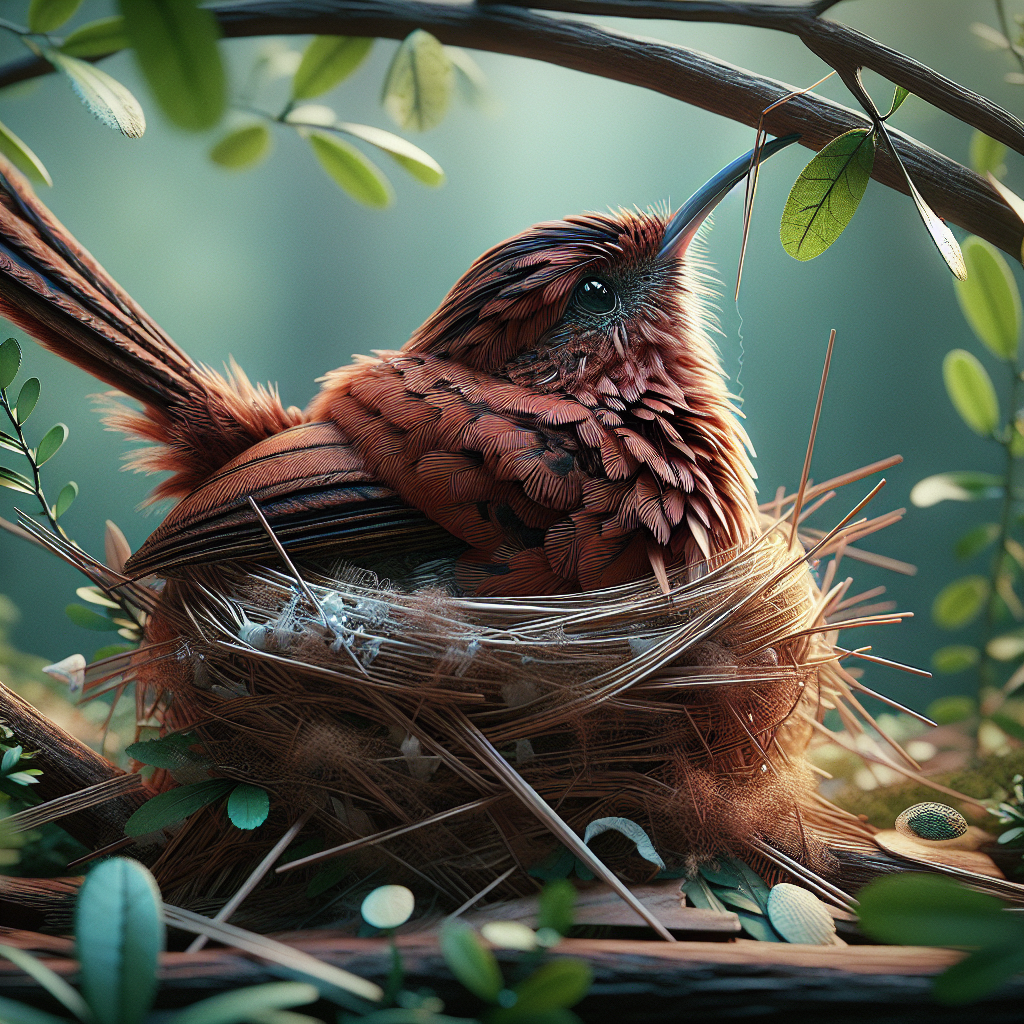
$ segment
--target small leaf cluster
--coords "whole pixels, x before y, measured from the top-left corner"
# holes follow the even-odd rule
[[[990,808],[991,813],[996,816],[1001,825],[1012,826],[999,834],[998,843],[1014,847],[1024,847],[1024,776],[1016,774],[1011,781],[1012,791],[999,801],[994,808]]]
[[[768,917],[769,886],[747,864],[736,858],[724,857],[719,859],[717,867],[702,866],[696,877],[683,883],[682,888],[691,904],[696,907],[721,912],[731,911],[737,915],[744,932],[748,937],[762,941],[775,942],[785,941],[772,926]]]
[[[30,766],[36,752],[26,752],[20,744],[11,744],[0,741],[0,791],[7,796],[22,796],[17,787],[24,787],[36,784],[39,776],[43,774],[41,770]],[[7,726],[0,726],[9,739],[13,738]]]
[[[865,193],[879,143],[884,142],[903,174],[916,208],[933,242],[954,275],[962,280],[966,275],[961,249],[948,227],[930,208],[917,189],[893,144],[886,124],[909,96],[908,90],[897,86],[888,112],[881,116],[865,96],[864,100],[873,123],[871,128],[854,129],[839,136],[825,145],[805,167],[790,191],[781,219],[780,236],[784,250],[795,259],[807,261],[820,255],[835,242],[853,218]]]
[[[933,994],[938,1001],[951,1004],[963,1004],[973,1002],[996,990],[1008,979],[1024,970],[1024,918],[1010,911],[996,898],[967,888],[947,877],[931,874],[905,873],[877,879],[858,892],[858,914],[860,926],[867,935],[881,942],[899,944],[961,947],[971,950],[970,954],[933,979]]]
[[[154,796],[134,812],[125,825],[126,835],[136,837],[155,832],[184,820],[205,807],[227,796],[226,809],[230,822],[239,829],[252,830],[263,824],[269,815],[271,798],[265,789],[249,784],[223,778],[208,778],[200,781],[179,786]],[[195,749],[199,742],[193,733],[178,733],[158,739],[130,744],[125,751],[128,756],[144,764],[172,771],[187,769],[202,771],[213,767],[213,762],[202,752]]]

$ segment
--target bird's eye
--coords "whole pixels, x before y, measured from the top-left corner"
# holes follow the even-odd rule
[[[576,288],[573,297],[573,302],[575,306],[589,313],[596,314],[606,314],[611,312],[615,309],[617,302],[616,293],[603,281],[596,278],[583,280]]]

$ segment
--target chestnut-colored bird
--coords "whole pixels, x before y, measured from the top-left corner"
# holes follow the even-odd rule
[[[194,362],[135,304],[41,204],[15,170],[0,164],[0,312],[51,349],[142,404],[142,413],[121,408],[107,418],[117,428],[156,444],[132,454],[132,466],[172,474],[155,488],[154,497],[181,499],[128,565],[131,575],[181,575],[193,563],[272,556],[269,538],[247,500],[252,495],[280,541],[292,552],[334,553],[363,564],[418,550],[457,553],[456,578],[464,592],[492,595],[559,593],[612,586],[673,566],[693,564],[752,537],[757,529],[752,470],[721,367],[705,330],[704,284],[687,247],[707,215],[749,168],[750,153],[717,174],[671,218],[654,213],[589,214],[537,225],[480,256],[407,344],[330,372],[307,411],[283,407],[275,390],[252,386],[234,365],[225,377]],[[764,158],[796,140],[787,136],[762,147]]]

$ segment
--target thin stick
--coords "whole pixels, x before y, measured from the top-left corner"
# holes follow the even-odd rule
[[[926,678],[932,678],[932,673],[928,671],[877,656],[867,654],[868,647],[850,651],[836,645],[835,650],[846,656],[853,656],[879,664],[894,668],[908,673]],[[937,724],[927,719],[921,719],[933,727]]]
[[[789,542],[790,551],[795,544],[800,517],[800,512],[804,501],[810,467],[829,369],[836,335],[836,331],[832,328],[829,338],[821,380],[819,387],[806,454],[802,470],[800,485],[797,493]]]
[[[229,920],[238,907],[259,883],[305,825],[313,813],[313,808],[305,812],[286,832],[267,854],[245,882],[234,895],[211,920],[221,922]],[[186,950],[187,954],[197,952],[207,943],[209,936],[199,934]]]
[[[474,905],[510,876],[518,869],[518,864],[514,866],[495,879],[479,892],[464,903],[447,917],[446,920],[451,920],[456,918]]]
[[[79,866],[101,857],[114,853],[131,845],[136,841],[136,837],[126,837],[91,852],[68,863],[67,869]]]
[[[75,792],[26,809],[4,819],[5,826],[15,832],[22,832],[106,802],[115,798],[144,788],[144,780],[138,774],[127,774],[117,776]]]

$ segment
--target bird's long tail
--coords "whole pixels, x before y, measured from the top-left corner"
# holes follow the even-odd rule
[[[259,441],[302,421],[299,409],[284,409],[274,388],[253,387],[235,365],[225,377],[192,361],[69,233],[35,195],[23,177],[0,156],[0,313],[51,350],[143,405],[142,413],[120,406],[108,410],[107,423],[157,445],[132,453],[133,466],[148,471],[169,471],[172,475],[154,491],[155,498],[184,496],[223,465]]]

